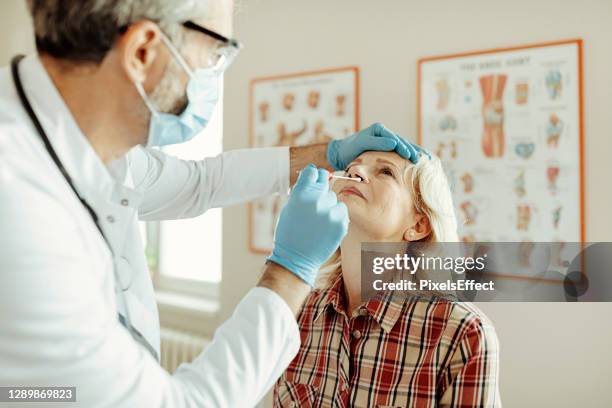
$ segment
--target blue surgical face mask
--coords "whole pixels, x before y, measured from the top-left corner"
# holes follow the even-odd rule
[[[140,82],[135,83],[136,88],[151,113],[147,143],[147,147],[168,145],[186,142],[190,140],[204,129],[209,122],[219,98],[219,91],[221,79],[220,71],[211,68],[191,70],[186,62],[167,38],[163,35],[162,38],[174,57],[189,76],[186,92],[188,103],[184,111],[179,115],[159,112],[145,92]]]

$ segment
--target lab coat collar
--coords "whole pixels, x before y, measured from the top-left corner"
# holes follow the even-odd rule
[[[25,92],[55,151],[81,194],[88,195],[89,191],[95,188],[99,194],[110,195],[114,184],[108,171],[78,126],[60,94],[37,55],[29,55],[20,62],[19,68]]]
[[[77,190],[94,210],[101,220],[101,225],[111,244],[114,253],[119,253],[124,243],[125,229],[129,227],[129,219],[134,216],[133,212],[142,199],[142,194],[124,185],[127,180],[127,161],[125,157],[110,164],[106,167],[82,132],[37,55],[29,55],[19,64],[19,70],[26,95],[61,162],[68,172]]]

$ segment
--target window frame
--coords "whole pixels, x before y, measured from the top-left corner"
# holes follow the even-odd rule
[[[217,282],[204,281],[167,276],[160,270],[161,260],[163,256],[161,249],[161,221],[145,222],[145,230],[146,238],[145,253],[154,289],[157,292],[163,292],[175,295],[211,302],[218,305],[220,296],[220,291],[222,280],[223,248],[221,251],[221,279]],[[217,120],[220,127],[221,139],[223,134],[223,118],[224,82],[222,76],[221,81],[219,98],[214,116],[210,120]],[[221,234],[219,240],[223,241],[223,211],[221,208]]]
[[[160,269],[162,255],[161,248],[161,222],[156,221],[152,222],[146,222],[146,228],[147,242],[145,250],[146,256],[155,291],[162,291],[193,296],[204,297],[209,300],[217,300],[219,296],[221,281],[217,282],[211,282],[180,278],[164,275]]]

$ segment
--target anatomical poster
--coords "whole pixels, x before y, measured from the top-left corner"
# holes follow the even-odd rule
[[[251,80],[250,105],[250,139],[252,147],[261,147],[302,145],[327,142],[333,139],[346,137],[359,129],[359,72],[357,67],[348,67],[262,78]],[[249,247],[252,252],[268,254],[272,249],[274,232],[279,213],[288,197],[275,195],[254,202],[249,205]]]
[[[453,192],[460,237],[463,241],[492,241],[577,242],[584,241],[583,149],[581,39],[561,42],[428,58],[419,61],[419,139],[422,144],[441,158]]]

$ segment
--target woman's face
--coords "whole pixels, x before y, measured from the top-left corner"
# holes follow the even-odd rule
[[[349,176],[362,178],[362,183],[337,178],[332,188],[337,195],[339,200],[345,203],[348,208],[351,228],[357,227],[370,238],[374,241],[397,241],[417,239],[418,231],[413,231],[414,236],[409,236],[409,231],[422,216],[416,216],[414,209],[413,200],[409,186],[409,175],[405,177],[405,169],[412,164],[393,152],[384,152],[370,151],[362,154],[351,163],[346,170]]]

